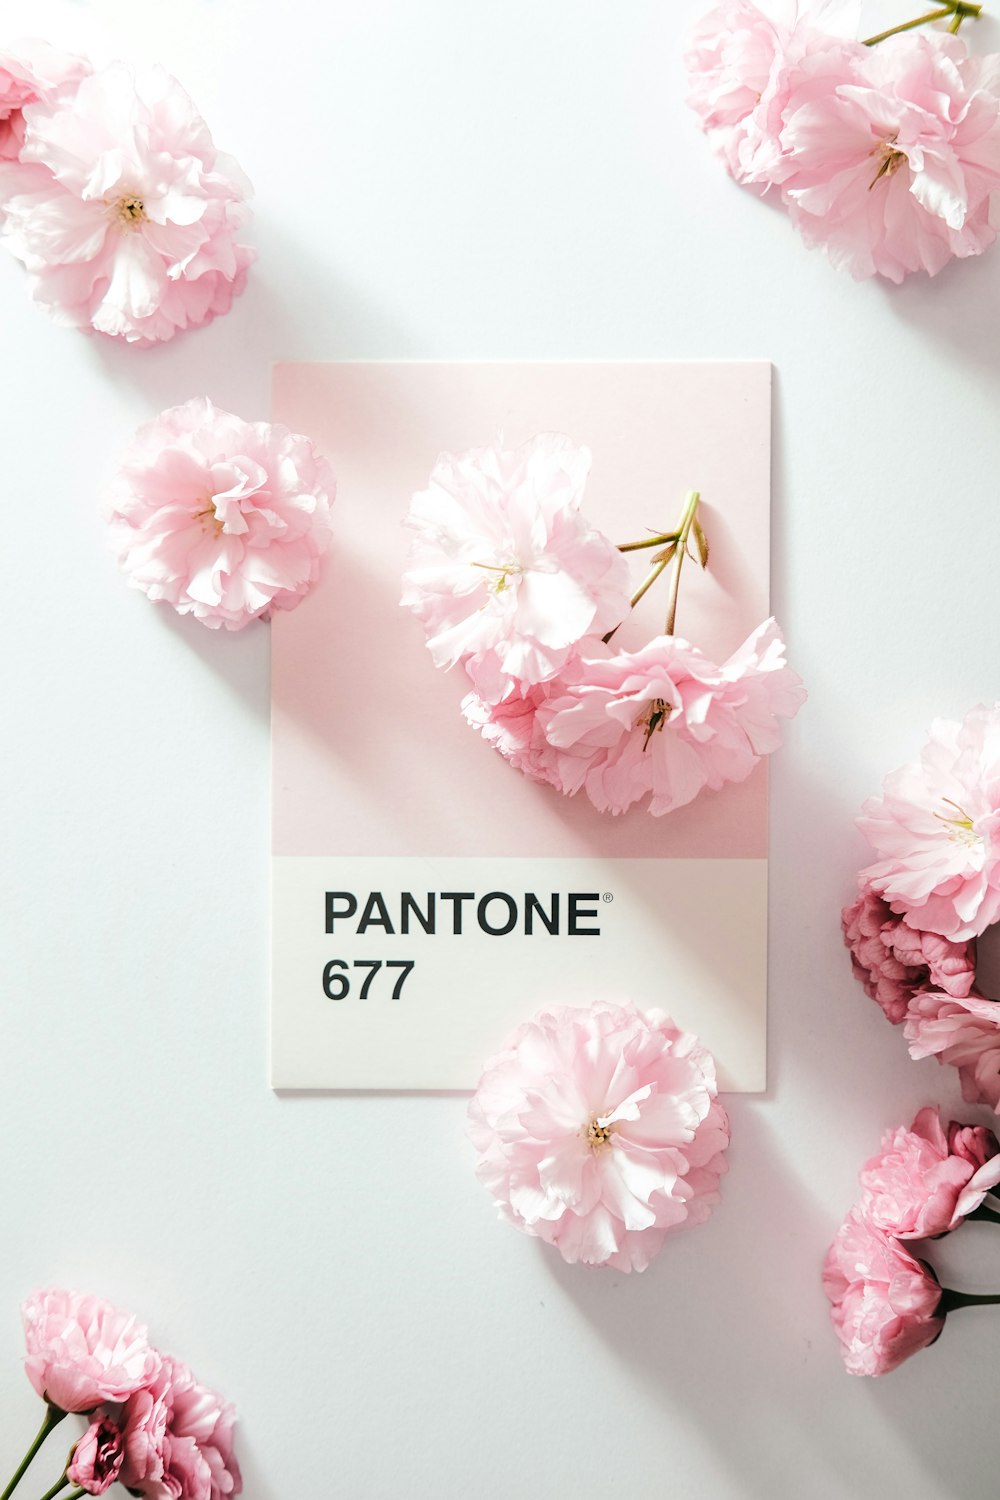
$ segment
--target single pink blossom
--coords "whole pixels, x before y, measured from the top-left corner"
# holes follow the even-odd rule
[[[44,41],[32,39],[19,42],[6,51],[0,52],[0,161],[16,161],[23,145],[25,132],[23,110],[25,106],[42,100],[49,101],[68,92],[93,71],[90,63],[84,58],[61,53]]]
[[[331,507],[336,488],[333,474],[310,440],[276,424],[250,423],[216,408],[205,398],[166,410],[139,431],[125,456],[113,496],[111,536],[120,563],[133,586],[214,628],[238,629],[273,610],[295,608],[316,581],[330,539]]]
[[[831,68],[829,54],[800,69],[781,108],[780,159],[771,176],[779,181],[792,218],[809,245],[823,245],[834,262],[859,278],[880,274],[897,283],[918,269],[936,275],[951,258],[978,255],[996,240],[990,199],[1000,187],[1000,56],[971,58],[959,37],[923,34],[896,38],[876,48],[843,48]]]
[[[780,135],[784,110],[799,79],[802,65],[817,57],[828,70],[830,58],[862,47],[856,39],[859,5],[854,3],[785,4],[774,17],[749,0],[723,0],[699,21],[685,54],[690,86],[687,103],[695,110],[714,147],[737,182],[767,185],[772,181],[782,150]]]
[[[75,1446],[66,1473],[67,1481],[91,1495],[102,1495],[117,1481],[122,1469],[124,1453],[121,1429],[106,1416],[92,1422],[84,1435]]]
[[[515,450],[496,446],[438,458],[427,489],[414,495],[407,522],[413,534],[408,571],[404,574],[402,602],[424,625],[435,666],[448,668],[465,661],[479,697],[489,703],[557,676],[584,637],[601,634],[620,623],[629,610],[627,563],[615,545],[586,521],[580,509],[590,464],[589,452],[557,434],[543,432]]]
[[[611,1266],[621,1271],[644,1270],[671,1230],[703,1222],[716,1202],[729,1139],[728,1119],[718,1100],[714,1061],[705,1046],[658,1011],[643,1015],[632,1006],[600,1002],[588,1009],[561,1007],[545,1010],[516,1030],[505,1050],[487,1062],[469,1111],[469,1134],[479,1153],[478,1177],[492,1194],[503,1219],[557,1247],[568,1262]]]
[[[928,1266],[914,1258],[899,1241],[871,1223],[856,1207],[841,1226],[825,1260],[822,1285],[831,1304],[831,1315],[847,1371],[853,1375],[872,1376],[887,1374],[939,1336],[945,1320],[937,1314],[943,1291]]]
[[[904,1034],[909,1044],[910,1055],[917,1060],[936,1055],[938,1062],[958,1067],[963,1097],[968,1102],[984,1102],[1000,1115],[1000,1004],[974,993],[964,998],[956,998],[934,990],[916,994],[910,1001]]]
[[[659,636],[637,652],[583,657],[563,691],[538,707],[537,720],[549,745],[558,752],[553,769],[556,785],[568,795],[582,788],[597,808],[618,814],[649,793],[649,812],[660,816],[688,803],[703,790],[746,779],[762,757],[781,744],[780,718],[792,718],[805,696],[800,679],[786,664],[781,632],[772,619],[760,626],[721,668],[688,642],[677,636]]]
[[[124,1430],[125,1458],[120,1481],[129,1490],[153,1500],[221,1500],[242,1493],[242,1481],[233,1446],[235,1409],[209,1388],[199,1383],[182,1362],[165,1356],[159,1375],[149,1388],[134,1395],[117,1417]]]
[[[856,978],[893,1024],[900,1024],[905,1020],[910,999],[919,989],[938,988],[961,998],[969,994],[975,980],[976,948],[973,940],[957,943],[937,934],[921,932],[906,925],[869,883],[863,882],[856,902],[842,911],[842,928]]]
[[[34,1294],[23,1305],[27,1374],[38,1394],[61,1411],[89,1413],[105,1402],[121,1402],[154,1379],[160,1367],[160,1357],[149,1345],[146,1330],[134,1317],[93,1296],[57,1289]]]
[[[206,125],[179,84],[160,67],[136,78],[119,63],[85,77],[70,99],[58,94],[24,108],[25,136],[18,161],[0,168],[0,207],[3,242],[26,267],[33,296],[63,325],[86,328],[144,346],[159,343],[228,311],[234,296],[242,291],[253,253],[237,239],[249,215],[245,203],[251,187],[236,163],[217,151]]]
[[[1000,1180],[1000,1148],[992,1138],[993,1152],[977,1165],[974,1155],[985,1151],[987,1131],[982,1140],[969,1141],[970,1152],[956,1155],[951,1146],[952,1139],[962,1141],[962,1127],[952,1124],[947,1131],[937,1110],[929,1106],[919,1112],[909,1130],[899,1129],[885,1133],[880,1152],[866,1163],[860,1176],[863,1193],[860,1208],[873,1225],[900,1239],[933,1237],[953,1230],[979,1206]]]
[[[931,727],[931,737],[916,760],[889,775],[884,782],[882,795],[865,803],[857,824],[881,858],[862,872],[862,878],[898,912],[908,926],[961,942],[979,936],[1000,917],[1000,706],[974,708],[963,721],[936,720]]]

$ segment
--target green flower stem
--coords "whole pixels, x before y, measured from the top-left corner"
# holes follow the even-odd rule
[[[41,1498],[41,1500],[53,1500],[70,1482],[65,1473]],[[77,1491],[77,1493],[82,1493],[82,1491]]]
[[[945,1288],[937,1310],[939,1314],[944,1315],[961,1307],[1000,1304],[1000,1294],[968,1294]]]
[[[9,1500],[48,1436],[67,1414],[51,1405],[47,1405],[45,1418],[34,1440],[24,1458],[7,1486],[0,1495],[0,1500]]]
[[[617,548],[620,552],[625,553],[652,548],[658,546],[669,544],[677,540],[677,532],[652,535],[648,538],[624,544],[618,544]]]
[[[684,513],[678,530],[676,548],[673,557],[673,569],[671,580],[665,634],[669,636],[674,634],[681,573],[691,529],[695,522],[700,501],[700,493],[692,490],[687,497]]]
[[[951,31],[957,31],[965,18],[978,18],[982,11],[982,4],[973,3],[969,0],[947,0],[942,6],[915,19],[888,29],[863,41],[865,46],[874,46],[891,37],[939,20],[952,17]]]

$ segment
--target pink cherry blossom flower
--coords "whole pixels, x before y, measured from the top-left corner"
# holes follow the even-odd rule
[[[897,283],[918,269],[936,275],[951,258],[978,255],[995,241],[997,231],[991,219],[991,197],[1000,187],[1000,56],[970,58],[963,41],[955,36],[911,35],[871,48],[844,48],[831,69],[828,57],[798,73],[781,109],[780,162],[771,175],[780,182],[790,214],[808,244],[825,246],[833,261],[861,279],[878,273]]]
[[[690,643],[677,636],[660,636],[638,651],[582,659],[570,682],[536,711],[545,740],[558,752],[553,769],[557,785],[568,795],[582,788],[597,808],[619,814],[648,794],[650,813],[660,816],[689,802],[705,788],[745,780],[760,759],[781,744],[780,719],[793,717],[805,696],[800,679],[786,664],[781,632],[771,619],[757,629],[723,667],[715,665]]]
[[[328,464],[308,439],[276,424],[250,423],[216,408],[205,398],[166,411],[140,430],[125,457],[113,496],[111,535],[121,565],[133,586],[214,628],[238,629],[275,609],[294,609],[316,581],[329,540],[335,482]]]
[[[551,682],[514,690],[497,704],[490,704],[473,691],[462,700],[461,709],[469,725],[479,730],[484,740],[508,761],[512,767],[534,780],[556,784],[556,753],[547,742],[538,721],[538,709],[549,700],[553,693],[561,691],[561,678]]]
[[[160,1357],[149,1345],[146,1330],[134,1317],[93,1296],[59,1289],[35,1293],[22,1307],[26,1347],[26,1373],[38,1394],[61,1411],[89,1413],[105,1402],[121,1402],[154,1379],[160,1367]]]
[[[958,1067],[963,1097],[968,1102],[984,1102],[1000,1115],[1000,1004],[974,993],[963,999],[934,991],[917,993],[911,1000],[904,1031],[911,1057],[918,1059],[936,1055],[938,1062]]]
[[[873,1225],[858,1209],[853,1209],[839,1230],[824,1262],[823,1283],[847,1372],[855,1375],[872,1376],[886,1374],[933,1341],[943,1329],[944,1319],[937,1314],[943,1291],[928,1267],[913,1257],[898,1240]]]
[[[85,77],[70,99],[57,95],[24,108],[25,136],[18,161],[0,169],[0,212],[4,218],[2,240],[26,268],[33,296],[63,325],[86,328],[139,345],[152,345],[228,311],[234,296],[242,291],[253,253],[236,239],[249,216],[244,202],[251,187],[235,162],[218,152],[203,120],[177,81],[158,67],[137,79],[120,63]]]
[[[932,725],[930,739],[916,760],[887,776],[881,796],[866,801],[857,824],[881,858],[860,876],[917,930],[941,934],[958,943],[979,936],[1000,917],[1000,706],[978,706],[962,722],[938,720]]]
[[[716,1202],[729,1139],[728,1118],[718,1101],[714,1061],[705,1047],[660,1012],[639,1013],[633,1006],[600,1002],[588,1009],[558,1007],[543,1011],[515,1032],[505,1050],[488,1062],[469,1110],[469,1133],[480,1155],[478,1177],[491,1193],[504,1220],[556,1246],[568,1262],[610,1266],[622,1271],[644,1270],[671,1230],[703,1222]]]
[[[918,990],[934,987],[963,998],[971,991],[975,977],[976,950],[974,941],[955,943],[939,935],[921,932],[907,925],[865,881],[855,903],[842,911],[842,928],[856,978],[893,1024],[899,1025],[905,1020],[910,999]]]
[[[962,1127],[953,1124],[947,1132],[936,1108],[921,1109],[909,1130],[899,1129],[885,1133],[880,1152],[866,1163],[860,1175],[862,1190],[861,1210],[875,1227],[901,1239],[933,1237],[954,1230],[966,1216],[978,1208],[1000,1180],[1000,1147],[993,1137],[991,1153],[978,1165],[974,1157],[985,1152],[987,1131],[982,1139],[968,1142],[968,1153],[953,1154],[951,1140],[962,1141]]]
[[[445,669],[466,661],[480,697],[489,703],[557,676],[585,635],[600,635],[620,623],[629,610],[627,563],[613,543],[587,523],[580,509],[590,462],[590,453],[557,434],[542,433],[516,449],[495,446],[438,458],[427,489],[413,496],[407,524],[414,534],[401,602],[423,623],[434,664]]]
[[[173,1361],[165,1358],[154,1380],[131,1396],[117,1414],[123,1435],[124,1458],[120,1481],[128,1489],[147,1494],[151,1486],[163,1480],[166,1468],[167,1430],[171,1409]]]
[[[769,185],[782,151],[780,136],[783,113],[800,76],[801,65],[817,57],[828,70],[831,57],[862,48],[857,39],[858,4],[785,4],[778,19],[766,13],[750,0],[723,0],[699,21],[685,55],[690,84],[688,103],[695,110],[714,147],[737,182]]]
[[[125,1458],[120,1482],[131,1491],[154,1500],[221,1500],[242,1493],[242,1478],[234,1453],[235,1409],[212,1390],[198,1382],[184,1363],[166,1356],[159,1376],[147,1390],[136,1393],[118,1415],[124,1430]]]
[[[122,1434],[118,1426],[105,1416],[93,1421],[74,1449],[66,1473],[67,1481],[91,1495],[103,1495],[117,1480],[121,1472],[124,1454]]]
[[[44,41],[33,39],[20,42],[7,51],[0,53],[0,161],[17,160],[24,141],[23,107],[41,100],[50,101],[55,97],[72,89],[92,71],[90,63],[84,58],[61,53]]]

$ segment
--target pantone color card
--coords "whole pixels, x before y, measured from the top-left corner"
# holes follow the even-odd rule
[[[767,768],[659,819],[641,803],[619,816],[599,812],[584,796],[568,797],[513,770],[465,721],[458,707],[468,687],[461,670],[435,670],[418,621],[398,604],[409,539],[403,523],[413,491],[425,488],[437,456],[503,440],[510,447],[546,430],[565,434],[593,454],[582,511],[594,525],[619,543],[675,528],[689,490],[702,492],[700,517],[711,546],[709,569],[684,568],[676,630],[721,661],[769,614],[770,367],[762,363],[356,363],[278,366],[275,374],[274,419],[311,436],[330,456],[338,477],[334,544],[320,584],[298,609],[273,620],[273,966],[271,1080],[280,1089],[468,1090],[511,1030],[545,1004],[617,999],[664,1009],[713,1048],[726,1090],[756,1091],[766,1086]],[[644,597],[615,639],[632,650],[662,632],[668,595],[662,581]],[[649,552],[634,554],[636,587],[647,571]]]

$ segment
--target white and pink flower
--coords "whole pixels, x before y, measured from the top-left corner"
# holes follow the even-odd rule
[[[92,1413],[100,1404],[122,1401],[151,1382],[160,1370],[161,1358],[150,1346],[146,1330],[136,1319],[99,1298],[62,1289],[54,1289],[34,1294],[22,1307],[26,1352],[25,1369],[34,1388],[49,1404],[65,1412]]]
[[[111,535],[120,563],[132,586],[213,628],[238,629],[276,609],[294,609],[316,581],[330,540],[331,512],[336,486],[330,466],[308,439],[276,424],[250,423],[215,407],[205,398],[165,411],[139,431],[125,456],[113,495]]]
[[[918,759],[887,776],[881,796],[865,802],[858,824],[880,858],[861,875],[912,928],[962,942],[980,935],[1000,917],[1000,707],[973,709],[963,721],[937,720]]]
[[[703,790],[746,779],[761,759],[781,744],[780,720],[793,717],[805,696],[800,679],[786,664],[781,632],[772,619],[761,625],[723,666],[717,666],[687,641],[675,636],[659,636],[638,651],[582,658],[570,681],[538,708],[537,715],[546,743],[556,752],[550,778],[567,795],[582,789],[597,808],[619,814],[648,794],[650,813],[661,816],[691,801]]]
[[[90,63],[84,58],[60,52],[41,39],[19,41],[8,50],[0,52],[0,162],[17,160],[24,143],[25,129],[23,110],[28,105],[65,96],[93,71]]]
[[[234,161],[217,150],[207,127],[180,84],[160,67],[136,77],[120,63],[83,77],[70,96],[58,90],[22,108],[24,137],[16,160],[0,166],[0,209],[3,242],[26,268],[33,296],[63,325],[89,329],[139,345],[152,345],[227,312],[243,285],[254,253],[238,239],[248,217],[249,182]]]
[[[488,1062],[469,1110],[469,1133],[480,1155],[478,1177],[491,1193],[504,1220],[556,1246],[567,1262],[610,1266],[621,1271],[644,1270],[672,1230],[704,1222],[718,1198],[729,1138],[728,1118],[718,1100],[714,1061],[705,1046],[658,1011],[642,1014],[631,1006],[600,1002],[588,1009],[561,1007],[544,1010],[514,1033],[505,1049]]]
[[[581,505],[590,463],[590,453],[557,434],[542,433],[516,449],[494,446],[438,458],[427,489],[414,495],[407,522],[414,536],[401,601],[422,622],[435,666],[446,668],[465,663],[479,698],[492,705],[509,694],[548,681],[560,672],[583,638],[604,633],[620,623],[629,609],[627,566],[618,548],[583,518]]]

